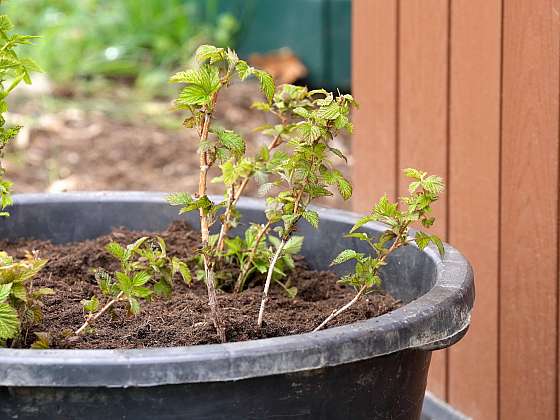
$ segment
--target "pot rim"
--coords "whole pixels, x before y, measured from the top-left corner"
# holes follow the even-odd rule
[[[415,300],[387,314],[351,324],[303,334],[231,343],[180,347],[114,350],[62,350],[0,349],[0,386],[113,387],[137,387],[200,382],[231,381],[315,369],[363,360],[409,349],[430,350],[447,347],[460,339],[469,326],[474,299],[474,276],[470,264],[460,252],[445,243],[445,254],[442,259],[432,245],[423,251],[435,264],[436,280],[434,286],[426,293]],[[165,194],[148,192],[73,192],[50,194],[23,194],[14,196],[14,206],[25,206],[43,204],[99,204],[120,202],[165,203]],[[352,224],[361,216],[354,213],[335,209],[315,208],[323,220]],[[238,207],[264,209],[263,200],[241,198]],[[379,223],[368,223],[366,227],[376,230],[384,230],[385,226]]]

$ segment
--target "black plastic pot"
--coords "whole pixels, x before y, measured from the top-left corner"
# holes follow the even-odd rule
[[[301,335],[228,344],[139,350],[22,350],[0,349],[0,419],[237,419],[419,419],[421,410],[431,351],[449,346],[459,340],[467,330],[474,298],[473,273],[468,263],[458,251],[447,245],[443,261],[434,249],[419,250],[413,246],[399,250],[384,269],[384,287],[407,304],[386,315],[350,325]],[[60,243],[94,238],[119,225],[134,229],[160,230],[179,217],[165,202],[162,193],[85,193],[81,194],[26,195],[16,197],[11,218],[0,223],[0,238],[32,237]],[[320,208],[321,225],[318,231],[303,223],[300,232],[306,236],[303,253],[315,268],[325,268],[339,251],[349,246],[361,249],[362,244],[342,237],[357,218],[350,213]],[[261,201],[246,199],[239,204],[245,220],[261,221],[263,205]],[[367,226],[373,233],[381,231],[384,226],[373,224]],[[196,226],[196,214],[186,216]]]

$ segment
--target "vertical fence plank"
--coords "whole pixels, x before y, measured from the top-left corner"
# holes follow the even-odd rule
[[[397,0],[353,0],[352,5],[353,56],[352,85],[360,87],[352,91],[361,107],[354,113],[355,130],[352,143],[353,167],[352,176],[355,187],[353,202],[353,208],[361,211],[370,210],[374,199],[386,193],[393,198],[396,194],[396,180],[395,176],[396,158],[396,112],[397,20]]]
[[[557,357],[558,225],[558,138],[559,78],[559,0],[509,0],[504,2],[502,144],[501,267],[500,322],[500,419],[528,419],[551,420],[557,418]]]
[[[408,0],[400,2],[399,41],[399,134],[398,167],[403,168],[411,166],[447,177],[447,102],[448,30],[448,0]],[[429,388],[440,397],[447,398],[447,382],[446,377],[447,353],[443,352],[434,352],[430,369]],[[434,211],[438,220],[435,232],[445,238],[447,230],[446,223],[446,203],[444,199],[434,205]],[[399,173],[399,195],[406,192],[405,181]]]
[[[501,0],[456,0],[451,3],[450,94],[449,207],[449,241],[466,255],[475,268],[477,293],[475,309],[469,334],[458,344],[449,350],[449,401],[454,407],[478,420],[493,420],[498,418],[498,305],[499,187],[501,32]]]

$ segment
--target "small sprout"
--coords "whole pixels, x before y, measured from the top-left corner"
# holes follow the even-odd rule
[[[431,227],[435,221],[431,214],[431,205],[438,200],[440,194],[444,191],[445,186],[442,178],[409,168],[404,171],[405,175],[413,180],[409,183],[409,195],[400,198],[400,203],[391,203],[386,196],[381,197],[370,214],[359,219],[346,236],[366,242],[372,250],[373,255],[367,255],[351,249],[342,250],[330,265],[336,265],[355,260],[354,272],[341,278],[340,283],[352,287],[356,290],[356,294],[350,302],[332,312],[314,331],[320,330],[334,318],[354,305],[368,291],[381,285],[380,269],[386,265],[388,256],[396,250],[411,243],[415,243],[421,250],[425,249],[430,243],[434,244],[443,257],[444,247],[442,242],[437,236],[418,232],[411,238],[409,234],[410,227],[414,222],[419,222],[425,227]],[[376,239],[365,232],[356,232],[360,228],[372,220],[387,224],[388,228]],[[399,204],[405,206],[405,210],[400,210]]]
[[[6,253],[0,251],[0,340],[17,339],[19,334],[42,320],[42,297],[55,293],[52,289],[46,288],[33,289],[32,279],[46,266],[47,260],[38,258],[36,254],[28,253],[24,259],[17,261]]]
[[[50,347],[51,339],[50,335],[46,332],[35,332],[36,340],[31,344],[31,348],[34,349],[40,350],[49,349]]]
[[[153,241],[147,237],[143,237],[125,247],[115,242],[108,243],[105,250],[120,262],[120,271],[116,271],[113,275],[101,269],[95,270],[95,277],[102,295],[106,297],[106,302],[102,307],[98,297],[94,296],[81,302],[84,310],[87,314],[85,322],[74,334],[78,335],[88,330],[94,322],[110,309],[118,302],[127,302],[130,315],[139,315],[141,308],[140,301],[150,299],[153,293],[166,297],[171,295],[174,275],[179,274],[188,285],[191,281],[191,275],[186,263],[175,257],[168,257],[166,244],[162,238],[158,237]]]

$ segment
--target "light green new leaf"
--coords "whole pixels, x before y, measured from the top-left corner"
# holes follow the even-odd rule
[[[338,254],[338,255],[331,263],[331,265],[338,265],[353,259],[360,259],[364,256],[362,254],[350,249],[346,249]]]
[[[10,283],[6,284],[0,284],[0,303],[4,303],[10,295],[13,283]]]
[[[319,227],[319,214],[315,211],[309,210],[307,210],[303,212],[302,217],[316,229]]]
[[[17,311],[8,304],[6,303],[0,303],[0,339],[5,339],[14,338],[17,334],[19,330],[20,325],[18,317]]]
[[[261,89],[263,92],[269,103],[271,103],[274,96],[275,90],[275,84],[273,79],[271,75],[266,72],[262,70],[255,70],[254,73],[260,83]]]

